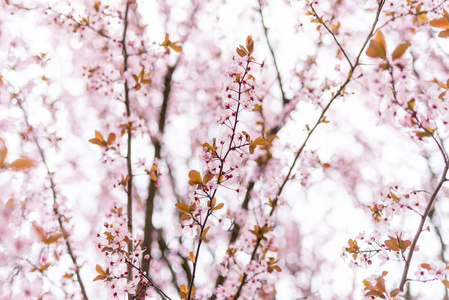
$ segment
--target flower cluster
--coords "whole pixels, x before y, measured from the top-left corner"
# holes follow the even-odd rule
[[[119,206],[115,205],[107,215],[108,221],[104,222],[103,227],[105,228],[103,232],[97,234],[98,243],[97,248],[104,256],[104,266],[97,264],[96,269],[98,274],[93,281],[102,280],[108,285],[110,294],[116,297],[125,293],[133,292],[141,281],[145,280],[140,272],[129,275],[128,265],[136,266],[140,264],[143,250],[140,246],[142,240],[142,236],[133,237],[128,230],[127,219],[123,212],[123,208]],[[128,282],[126,280],[129,276],[133,279]]]

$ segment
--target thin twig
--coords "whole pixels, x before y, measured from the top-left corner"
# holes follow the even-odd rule
[[[50,188],[52,192],[53,204],[53,211],[57,218],[59,226],[63,234],[68,253],[72,261],[79,286],[84,299],[84,300],[88,300],[87,293],[80,274],[80,268],[78,265],[76,257],[74,253],[69,239],[69,235],[65,229],[63,221],[63,216],[59,213],[58,206],[56,187],[53,177],[54,173],[50,171],[43,149],[40,144],[37,137],[34,137],[34,143],[35,143],[39,153],[42,161],[46,169],[49,178],[50,184]],[[33,128],[32,127],[28,120],[28,116],[27,112],[23,106],[21,99],[16,98],[19,107],[22,111],[24,115],[24,119],[26,124],[29,128]]]
[[[131,261],[125,258],[125,262],[126,262],[128,266],[137,270],[150,284],[159,294],[168,299],[170,300],[172,299],[168,296],[156,285],[154,283],[149,276],[146,275],[142,270],[142,269],[133,264]]]
[[[364,49],[373,35],[383,6],[386,0],[381,0],[378,5],[376,16],[369,34],[368,35],[356,58],[355,62],[351,66],[351,71],[344,83],[340,87],[328,103],[323,109],[320,115],[315,124],[309,131],[306,138],[301,146],[296,153],[294,160],[290,167],[288,172],[279,189],[274,200],[273,200],[276,204],[286,184],[290,179],[294,168],[296,165],[296,163],[308,142],[311,136],[320,123],[321,124],[326,113],[329,109],[332,103],[341,95],[345,88],[351,80],[354,71],[359,65],[359,61]],[[247,273],[244,273],[242,277],[240,285],[236,294],[232,300],[237,300],[239,297],[244,284],[248,275]],[[253,260],[262,239],[261,237],[258,237],[251,258]],[[273,206],[270,212],[270,216],[272,216],[274,212],[276,205]]]
[[[313,6],[313,4],[310,5],[315,17],[319,20],[320,20],[320,24],[330,33],[340,50],[343,54],[348,62],[352,71],[354,68],[351,61],[348,56],[346,52],[336,37],[335,33],[333,33],[329,27],[328,27],[324,21],[322,21],[321,17],[319,17],[316,11]]]
[[[262,5],[260,0],[258,0],[259,7],[258,9],[261,20],[262,26],[264,30],[264,34],[266,39],[267,45],[271,54],[276,71],[277,77],[277,79],[281,93],[282,100],[284,105],[290,101],[290,100],[286,98],[280,73],[276,58],[268,36],[268,30],[265,24],[265,22],[262,9]]]

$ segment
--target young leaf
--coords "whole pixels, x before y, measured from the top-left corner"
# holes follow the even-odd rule
[[[447,11],[443,8],[443,15],[441,18],[432,20],[428,23],[433,27],[435,27],[445,29],[449,29],[449,15]]]
[[[202,184],[202,180],[201,176],[199,172],[195,170],[191,170],[188,175],[189,175],[189,185]]]
[[[219,204],[212,209],[213,211],[218,210],[224,207],[224,203],[221,203]]]
[[[206,229],[204,229],[201,235],[201,239],[206,243],[210,242],[208,241],[210,240],[206,239],[206,235],[210,227],[209,225]]]
[[[104,139],[101,133],[97,131],[95,131],[95,138],[89,140],[89,142],[100,146],[107,146],[107,142]]]
[[[410,246],[411,242],[411,240],[402,240],[402,236],[400,235],[396,235],[396,237],[389,236],[390,239],[384,241],[385,245],[391,250],[395,251],[399,251],[403,252]]]
[[[186,221],[191,219],[191,215],[183,214],[182,216],[181,214],[180,221],[183,222],[181,221]]]
[[[410,42],[406,41],[398,45],[395,49],[392,55],[392,59],[395,60],[403,56],[403,55],[410,45]]]
[[[0,168],[4,168],[5,166],[5,161],[7,154],[7,149],[5,141],[1,138],[0,139]]]
[[[95,138],[96,138],[101,141],[104,141],[104,139],[102,135],[99,131],[95,131]]]
[[[157,182],[158,177],[157,172],[158,166],[155,164],[153,164],[148,173],[149,173],[150,179],[153,181]]]
[[[170,47],[172,49],[177,52],[182,52],[182,46],[178,44],[180,42],[175,42],[171,44]]]
[[[449,29],[447,30],[445,30],[439,33],[438,36],[438,37],[443,38],[449,38]]]
[[[240,45],[236,50],[238,55],[243,58],[244,57],[248,54],[246,50],[243,46]]]
[[[449,281],[447,279],[443,279],[442,282],[444,286],[448,289],[449,289]]]
[[[261,136],[257,138],[252,142],[253,145],[264,146],[269,144],[269,142]]]
[[[385,59],[386,57],[386,45],[385,38],[381,31],[379,30],[378,30],[375,36],[370,42],[367,50],[366,53],[369,57],[376,58],[380,58]]]
[[[246,40],[246,49],[248,50],[248,54],[251,55],[253,53],[254,49],[254,42],[251,35],[249,35]]]
[[[116,137],[115,133],[111,133],[108,135],[107,144],[110,145],[115,141]]]
[[[185,214],[190,214],[190,209],[189,205],[188,205],[184,203],[180,200],[179,201],[176,205],[175,203],[175,205],[179,211]]]
[[[202,182],[204,184],[206,184],[215,177],[215,175],[211,173],[208,173],[204,175]]]
[[[189,256],[188,260],[193,261],[191,262],[195,263],[195,256],[193,252],[191,251],[189,252]]]
[[[35,166],[35,162],[33,160],[26,158],[19,158],[11,163],[9,166],[11,168],[16,171],[29,169],[30,168]]]

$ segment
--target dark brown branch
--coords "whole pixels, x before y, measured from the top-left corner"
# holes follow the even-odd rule
[[[133,199],[132,195],[133,187],[132,159],[132,126],[129,122],[127,125],[127,153],[126,157],[128,178],[126,193],[127,193],[127,225],[128,231],[132,236],[133,228],[133,202],[132,204]],[[123,59],[124,64],[123,69],[124,74],[128,69],[128,55],[127,51],[126,42],[128,23],[129,8],[132,2],[127,1],[125,11],[123,33],[121,42]],[[124,87],[125,104],[126,110],[126,115],[128,118],[131,116],[130,101],[130,90],[127,82],[125,80]],[[131,283],[132,277],[132,268],[129,264],[128,267],[127,281]],[[128,245],[128,253],[131,257],[133,250],[133,243],[131,240]],[[128,299],[132,300],[132,295],[128,293]]]
[[[142,261],[142,272],[148,272],[151,259],[151,245],[153,241],[153,233],[155,229],[153,225],[153,220],[154,204],[157,188],[156,183],[152,180],[149,181],[148,194],[146,201],[145,217],[144,236],[142,246],[145,250],[142,256],[149,255],[150,259]],[[163,101],[159,115],[159,119],[158,126],[160,135],[163,136],[165,130],[168,106],[169,104],[173,75],[177,67],[180,57],[173,66],[168,67],[164,80],[164,84]],[[154,139],[153,142],[155,152],[154,157],[155,161],[161,159],[162,141],[158,139]]]

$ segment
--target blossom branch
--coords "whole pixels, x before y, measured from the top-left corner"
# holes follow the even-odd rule
[[[46,169],[47,174],[49,178],[53,201],[53,213],[57,216],[58,224],[65,240],[65,244],[67,248],[67,251],[73,264],[77,278],[77,281],[84,300],[88,300],[87,293],[80,274],[80,268],[77,262],[77,259],[72,249],[71,243],[69,239],[69,235],[66,230],[64,226],[63,216],[60,213],[58,209],[58,202],[57,198],[56,185],[53,178],[54,173],[50,171],[46,158],[44,151],[39,142],[37,137],[33,137],[36,146],[40,155],[42,161]],[[22,103],[22,100],[16,97],[17,103],[19,107],[22,111],[24,115],[24,121],[28,128],[32,128],[31,124],[30,124],[27,112]]]
[[[403,108],[406,112],[410,114],[415,121],[419,128],[423,130],[433,139],[437,146],[442,156],[444,162],[444,166],[438,183],[431,195],[430,199],[427,205],[423,214],[422,214],[420,223],[417,229],[414,237],[410,246],[410,252],[409,250],[406,260],[404,258],[405,264],[401,279],[399,286],[400,291],[403,291],[405,285],[408,280],[407,277],[411,261],[413,257],[414,250],[416,246],[420,236],[422,232],[426,221],[433,208],[434,204],[441,189],[443,185],[447,180],[447,176],[449,169],[449,162],[448,155],[442,145],[435,136],[434,132],[423,126],[417,115],[415,111],[409,108]],[[402,108],[397,98],[397,93],[393,71],[393,67],[389,67],[389,71],[391,78],[392,90],[393,98],[393,102],[398,105]]]
[[[258,6],[258,11],[261,18],[261,21],[267,45],[271,54],[276,71],[277,79],[281,94],[283,104],[285,104],[289,102],[285,94],[281,77],[278,65],[275,54],[271,45],[268,35],[268,30],[265,24],[265,22],[262,9],[262,5],[261,0],[258,0],[259,8]]]
[[[189,285],[189,290],[187,300],[192,299],[192,294],[197,267],[197,265],[199,254],[203,240],[203,233],[206,228],[206,226],[208,219],[213,212],[213,207],[214,199],[219,187],[225,179],[223,179],[225,174],[225,170],[224,169],[226,160],[229,154],[236,149],[235,142],[235,138],[239,114],[241,111],[240,107],[243,93],[248,91],[244,89],[245,81],[250,69],[249,67],[251,60],[248,53],[248,57],[246,61],[246,65],[244,68],[244,72],[242,76],[236,79],[238,86],[238,90],[234,91],[237,93],[237,99],[235,99],[237,104],[236,108],[233,113],[234,119],[231,135],[229,139],[229,144],[227,149],[223,156],[221,152],[219,156],[219,154],[215,152],[220,162],[219,169],[217,176],[217,183],[218,187],[214,189],[212,193],[208,194],[209,202],[209,206],[205,217],[203,222],[199,224],[200,228],[200,238],[196,250],[195,256],[195,260],[193,264],[192,276]]]
[[[319,117],[312,128],[308,132],[307,136],[301,146],[296,153],[293,161],[286,176],[278,190],[275,198],[273,201],[274,205],[273,205],[269,214],[271,216],[273,215],[279,198],[285,186],[290,179],[294,168],[298,159],[305,148],[311,136],[314,132],[318,125],[322,123],[324,119],[326,113],[329,109],[332,104],[342,93],[345,88],[349,83],[351,81],[354,70],[359,66],[359,61],[360,57],[373,34],[385,1],[386,0],[381,0],[378,5],[378,9],[370,32],[367,37],[356,58],[354,64],[351,64],[351,70],[352,70],[346,79],[337,91],[332,97],[328,103],[323,109]],[[235,296],[233,300],[237,300],[239,297],[248,273],[244,273],[242,277],[241,283]],[[262,239],[262,237],[258,237],[251,257],[252,261],[255,257],[255,255]]]
[[[161,295],[167,299],[171,300],[172,299],[168,296],[156,285],[154,283],[149,276],[145,275],[147,274],[143,272],[142,269],[133,264],[130,260],[126,259],[125,258],[125,262],[132,268],[136,269],[142,277],[144,277],[155,290]]]
[[[132,125],[128,123],[126,128],[127,134],[127,153],[126,157],[128,178],[126,193],[127,193],[127,225],[128,231],[132,236],[133,228],[133,212],[132,214],[133,206],[133,182],[132,159]],[[125,11],[123,27],[122,40],[121,40],[123,60],[123,73],[126,73],[128,69],[128,55],[126,41],[127,35],[128,21],[129,9],[132,1],[127,0]],[[124,86],[124,95],[125,99],[126,115],[128,118],[131,116],[130,101],[130,90],[127,82],[125,79]],[[130,265],[128,265],[127,281],[131,283],[132,277],[132,269]],[[128,244],[128,252],[131,257],[133,250],[133,244],[132,239]],[[131,294],[128,294],[128,299],[132,299]]]
[[[310,5],[314,16],[319,20],[321,25],[330,33],[337,45],[345,57],[349,64],[352,71],[354,68],[354,67],[346,52],[338,40],[335,34],[326,24],[326,22],[322,21],[322,17],[319,17],[314,7],[313,8],[313,4]]]

